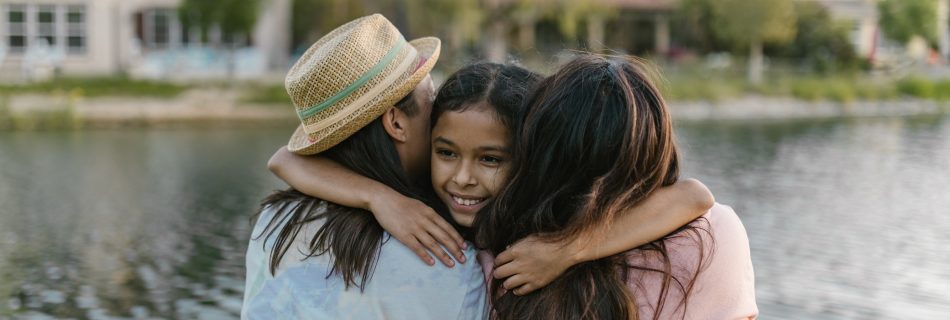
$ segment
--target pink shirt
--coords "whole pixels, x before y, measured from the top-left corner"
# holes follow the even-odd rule
[[[740,220],[731,207],[717,203],[703,216],[709,223],[693,221],[699,226],[708,229],[709,233],[700,231],[698,235],[687,231],[676,235],[683,235],[667,240],[666,244],[675,278],[688,281],[700,262],[699,256],[700,248],[697,243],[697,236],[702,237],[704,257],[702,268],[695,280],[685,308],[681,305],[683,293],[676,284],[671,284],[659,319],[754,319],[758,316],[754,288],[754,276],[747,234]],[[663,278],[660,273],[630,269],[628,276],[628,287],[637,299],[639,319],[654,319]],[[663,265],[656,252],[633,250],[628,252],[628,260],[632,265],[662,269]],[[494,258],[486,251],[479,251],[478,259],[486,273],[486,279],[490,279]]]
[[[704,255],[702,268],[696,278],[685,309],[681,304],[683,297],[683,292],[676,284],[671,284],[659,319],[756,319],[758,312],[755,300],[754,277],[747,234],[739,218],[731,207],[717,203],[703,216],[709,223],[693,222],[698,226],[707,228],[709,233],[701,231],[697,234],[688,231],[680,233],[681,237],[675,237],[666,241],[674,276],[687,281],[692,278],[689,273],[694,272],[700,262],[699,257],[700,248],[697,241],[697,236],[702,237]],[[640,319],[654,319],[663,278],[660,273],[640,271],[631,269],[628,279],[628,286],[635,296],[638,304]],[[628,251],[628,260],[632,265],[659,268],[664,267],[657,252]]]

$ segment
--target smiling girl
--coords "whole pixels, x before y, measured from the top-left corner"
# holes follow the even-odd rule
[[[446,204],[451,217],[459,226],[470,227],[476,215],[501,188],[505,183],[511,155],[510,143],[511,129],[515,126],[521,105],[530,88],[540,80],[540,76],[520,67],[488,63],[479,63],[459,70],[445,82],[437,96],[432,114],[432,144],[431,175],[433,188],[441,201]]]

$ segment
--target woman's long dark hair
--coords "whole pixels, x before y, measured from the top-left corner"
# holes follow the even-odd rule
[[[678,159],[670,118],[663,100],[641,64],[627,60],[609,60],[601,56],[581,55],[541,83],[537,91],[528,101],[521,131],[517,133],[510,181],[490,206],[475,218],[477,242],[497,255],[513,243],[532,234],[541,234],[550,240],[567,239],[612,221],[618,213],[639,203],[660,187],[673,184],[679,177]],[[492,280],[491,295],[499,319],[637,319],[636,303],[626,284],[626,274],[630,269],[623,254],[574,265],[547,286],[523,297],[515,296],[501,287],[502,280]],[[665,273],[663,299],[671,281],[670,263],[662,239],[638,249],[661,251],[666,270],[651,270]],[[692,281],[682,289],[687,295]]]
[[[308,196],[294,189],[289,189],[271,194],[262,201],[261,212],[271,206],[275,213],[262,233],[256,237],[277,235],[271,252],[270,271],[274,273],[286,253],[292,246],[303,226],[315,220],[325,219],[313,238],[307,239],[309,246],[308,257],[331,253],[333,266],[327,277],[335,273],[341,274],[347,288],[352,285],[364,289],[367,282],[372,275],[383,240],[383,229],[370,212],[362,209],[346,207]],[[408,197],[422,200],[432,207],[438,208],[409,178],[402,166],[394,144],[384,128],[381,119],[377,119],[339,144],[320,154],[363,176],[380,182]],[[410,94],[395,106],[411,116],[417,111]]]

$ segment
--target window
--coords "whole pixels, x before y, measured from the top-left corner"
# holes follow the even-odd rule
[[[63,49],[70,54],[85,54],[87,49],[86,10],[85,5],[61,5],[45,3],[33,4],[18,3],[14,4],[0,5],[2,12],[2,23],[6,25],[7,34],[0,41],[5,41],[10,53],[25,53],[31,46],[45,45],[58,49]]]
[[[143,43],[147,48],[158,49],[170,48],[173,45],[178,44],[181,40],[179,33],[181,28],[178,20],[177,13],[174,9],[150,9],[143,12],[142,31],[142,37]]]
[[[8,33],[7,40],[8,47],[11,53],[21,53],[25,51],[27,45],[26,22],[26,6],[21,4],[9,4],[6,9],[6,21]]]
[[[56,34],[55,15],[56,7],[51,5],[41,5],[37,7],[36,16],[36,21],[37,25],[36,34],[36,39],[39,41],[45,41],[45,44],[52,46],[56,46]]]
[[[86,52],[87,45],[86,24],[86,16],[85,7],[81,5],[70,5],[66,7],[66,48],[68,53],[77,54],[81,54]]]
[[[169,18],[165,11],[156,11],[154,14],[154,29],[153,27],[154,33],[153,44],[157,47],[167,47],[169,40]]]

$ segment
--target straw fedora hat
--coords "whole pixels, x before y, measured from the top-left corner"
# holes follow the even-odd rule
[[[432,69],[440,54],[440,39],[433,37],[426,37],[407,42],[397,28],[380,14],[373,14],[350,22],[332,31],[313,44],[300,58],[289,71],[285,80],[285,86],[301,122],[288,143],[288,149],[292,152],[305,155],[315,154],[326,150],[341,142],[380,116],[401,99],[413,91],[416,86]]]

